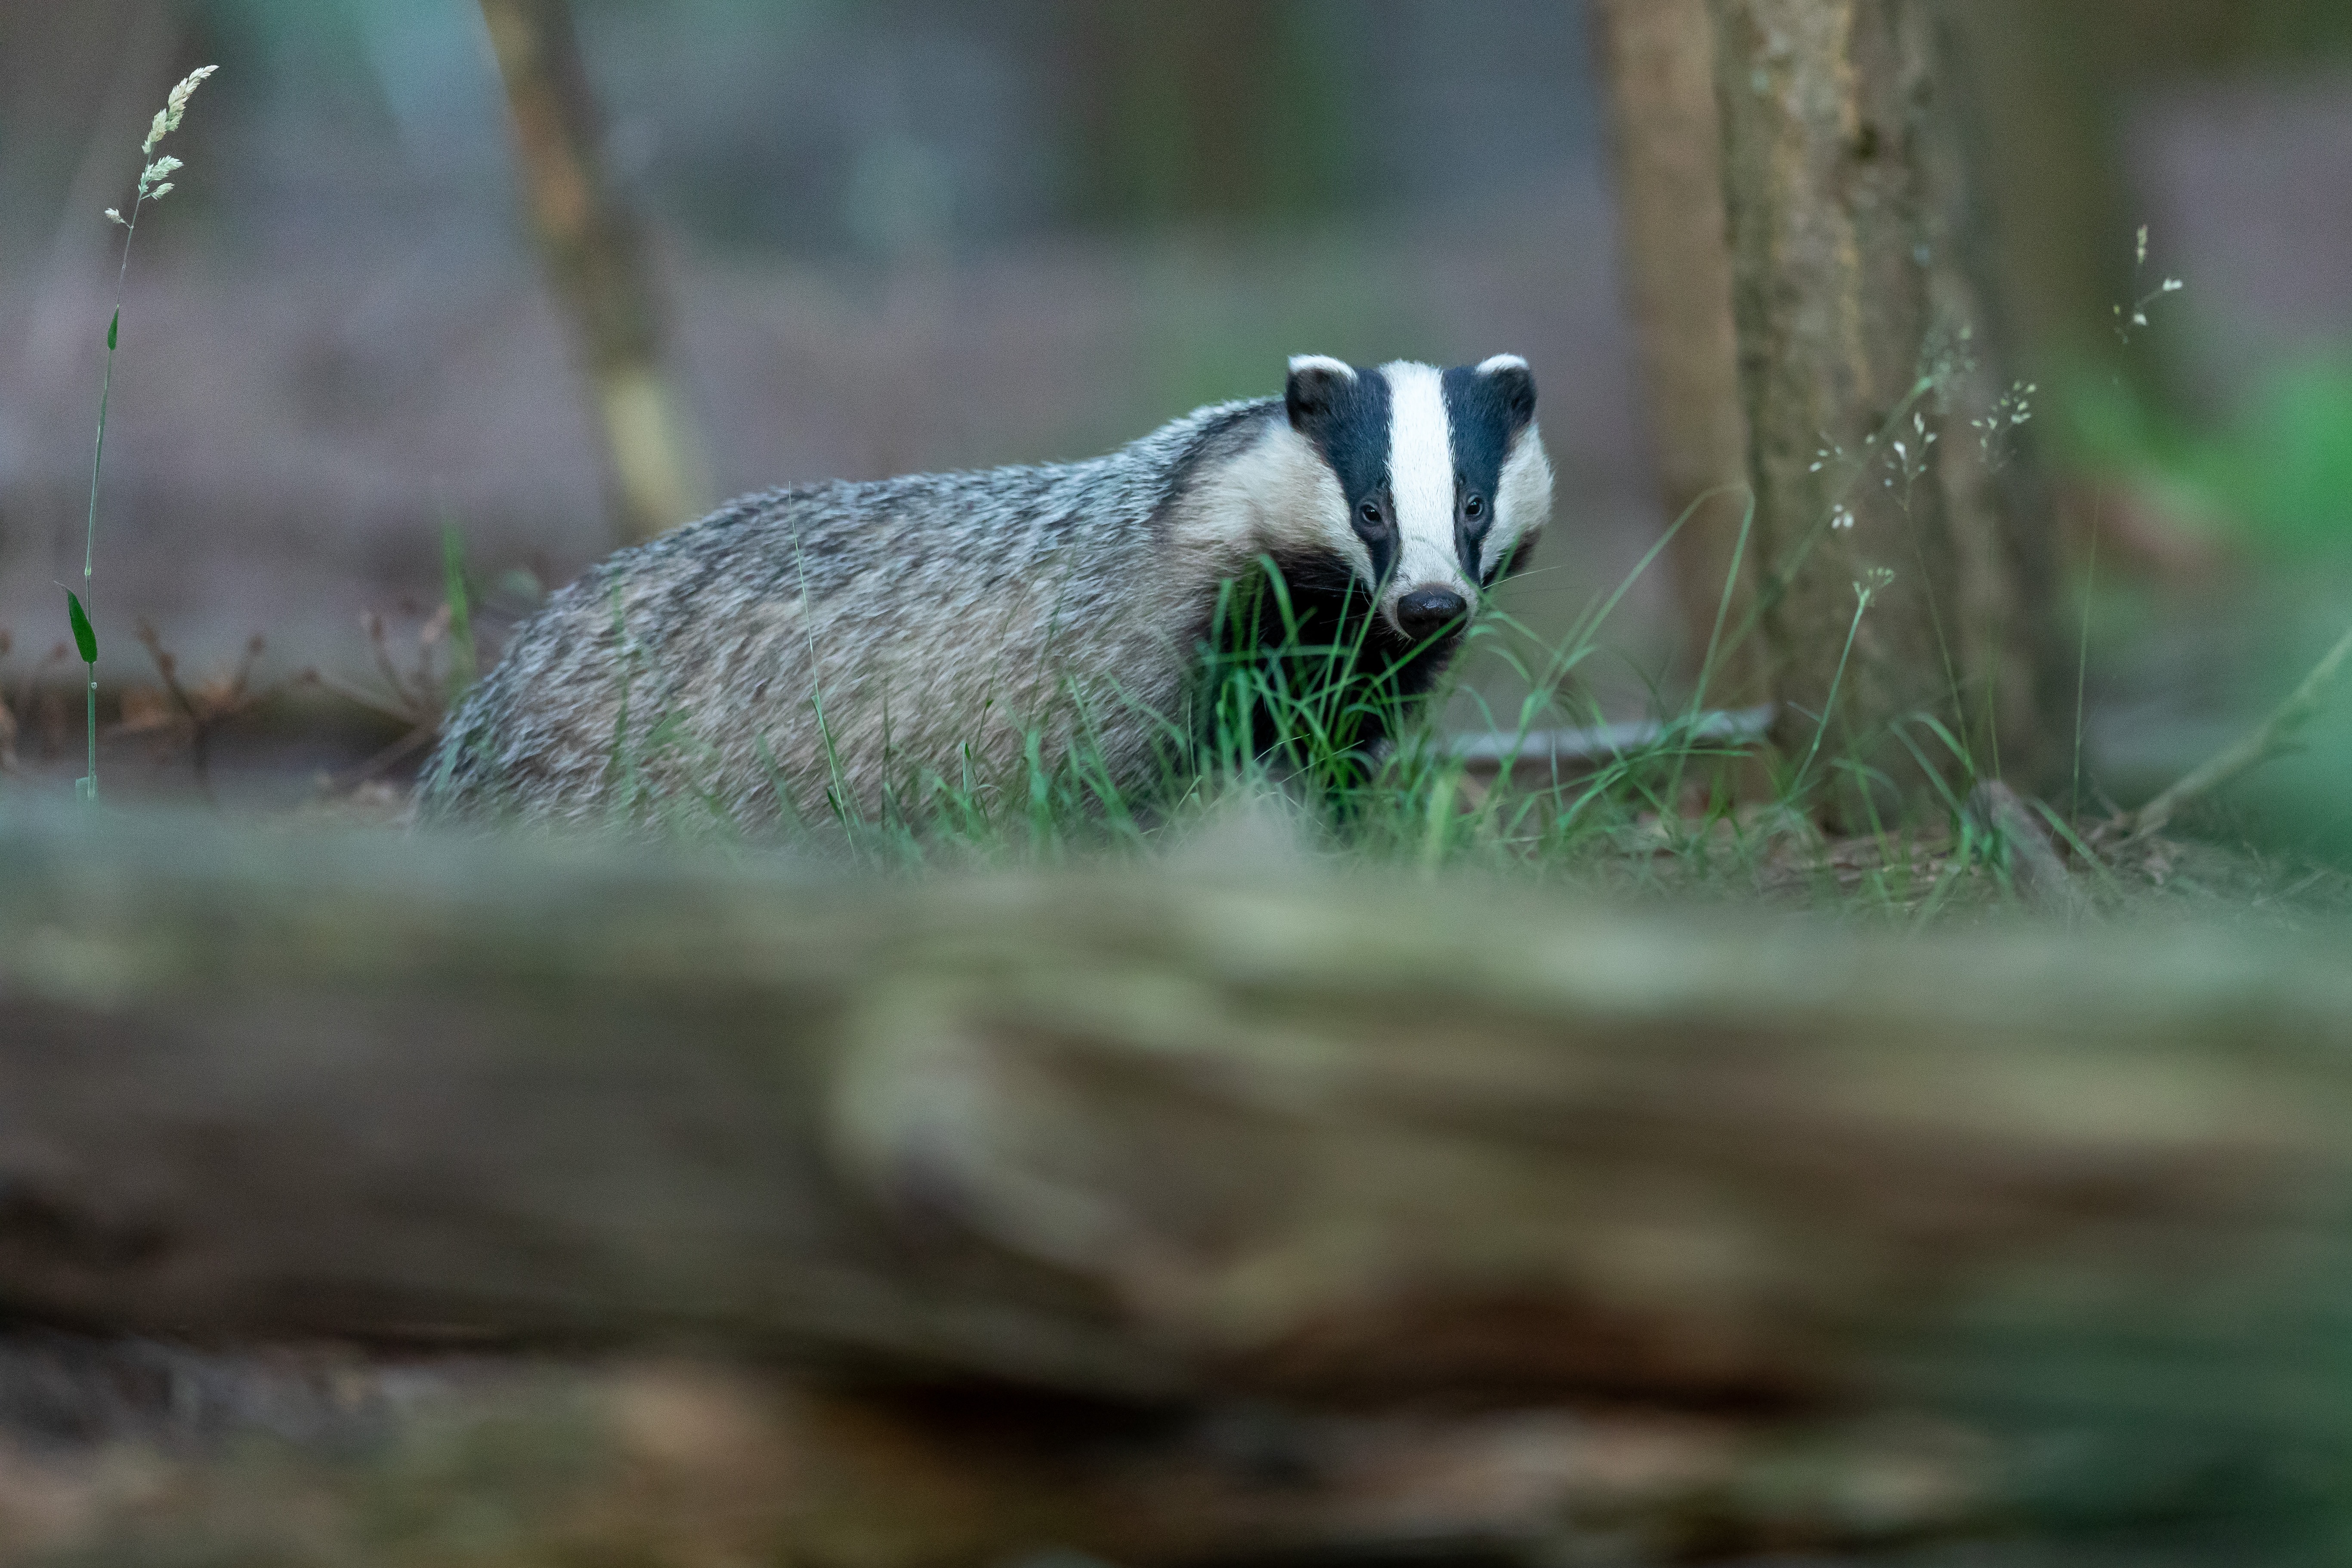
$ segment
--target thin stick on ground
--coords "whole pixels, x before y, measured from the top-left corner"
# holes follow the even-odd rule
[[[2352,630],[2347,630],[2286,700],[2264,720],[2259,727],[2168,787],[2144,805],[2116,819],[2119,835],[2135,839],[2160,831],[2180,810],[2210,795],[2266,762],[2294,750],[2297,735],[2325,706],[2352,653]]]
[[[0,689],[0,776],[15,775],[19,770],[15,748],[19,726],[4,690]],[[4,658],[13,650],[13,637],[6,628],[0,627],[0,658]]]

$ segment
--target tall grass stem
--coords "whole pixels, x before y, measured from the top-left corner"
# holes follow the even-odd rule
[[[93,624],[95,540],[105,438],[110,405],[111,374],[118,348],[128,268],[138,223],[145,205],[170,194],[174,187],[172,175],[184,165],[175,156],[156,157],[158,145],[179,127],[192,94],[218,68],[207,65],[191,73],[170,89],[164,108],[157,112],[141,146],[144,165],[137,182],[130,216],[110,208],[104,216],[124,230],[103,371],[86,523],[85,561],[80,595],[68,592],[68,612],[77,647],[86,666],[87,773],[76,784],[78,797],[91,805],[98,800],[97,641]]]
[[[1801,799],[1813,763],[1817,757],[1834,711],[1844,672],[1858,635],[1859,627],[1875,590],[1874,586],[1857,583],[1857,605],[1827,694],[1814,737],[1789,793],[1791,802]]]

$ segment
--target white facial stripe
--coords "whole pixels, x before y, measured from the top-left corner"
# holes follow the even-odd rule
[[[1484,544],[1480,567],[1482,575],[1494,570],[1519,542],[1540,532],[1550,519],[1553,482],[1552,472],[1537,427],[1531,423],[1517,438],[1500,474],[1496,499],[1496,521]]]
[[[1381,368],[1392,392],[1390,471],[1399,540],[1396,570],[1388,590],[1391,598],[1420,586],[1441,584],[1467,591],[1455,549],[1455,473],[1440,371],[1424,364],[1398,361]]]

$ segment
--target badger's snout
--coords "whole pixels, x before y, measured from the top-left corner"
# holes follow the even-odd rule
[[[1400,630],[1415,643],[1426,641],[1452,628],[1467,616],[1468,605],[1464,596],[1447,586],[1416,588],[1399,598],[1394,614]]]

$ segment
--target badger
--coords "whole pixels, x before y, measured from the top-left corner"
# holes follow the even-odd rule
[[[1201,672],[1222,640],[1345,652],[1349,679],[1408,703],[1428,693],[1485,594],[1522,564],[1549,519],[1552,482],[1528,364],[1508,353],[1453,370],[1404,361],[1365,369],[1320,354],[1292,358],[1283,396],[1208,405],[1091,461],[786,488],[741,498],[697,523],[605,559],[517,628],[495,668],[454,710],[417,786],[421,820],[493,815],[582,821],[645,817],[651,803],[685,799],[744,826],[881,811],[927,785],[1000,789],[1080,757],[1104,795],[1146,796],[1197,768],[1210,708]],[[1279,745],[1283,715],[1258,710],[1250,744]],[[1383,741],[1377,716],[1351,738],[1360,748]]]

